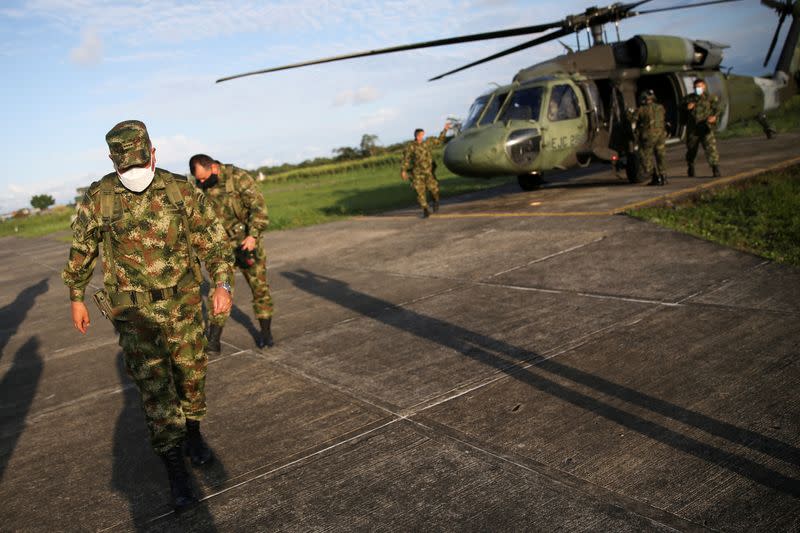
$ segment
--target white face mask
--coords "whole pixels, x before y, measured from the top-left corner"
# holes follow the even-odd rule
[[[145,167],[138,167],[132,168],[123,173],[117,172],[119,179],[126,188],[134,192],[140,192],[144,190],[150,185],[153,180],[155,172],[151,164]]]
[[[703,96],[702,95],[704,91],[702,87],[695,87],[695,89],[694,90],[696,95],[701,96]]]

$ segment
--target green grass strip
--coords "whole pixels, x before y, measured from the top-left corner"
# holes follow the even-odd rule
[[[748,181],[719,190],[707,192],[698,197],[670,207],[657,207],[632,210],[627,214],[666,227],[782,263],[800,266],[800,165],[783,171],[767,173]]]

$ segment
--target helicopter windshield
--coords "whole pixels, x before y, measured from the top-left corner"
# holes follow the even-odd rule
[[[538,120],[540,115],[540,110],[542,101],[543,87],[538,86],[519,89],[511,95],[510,101],[503,111],[500,121],[515,120]]]
[[[468,116],[463,126],[464,130],[468,129],[476,125],[478,119],[485,106],[485,105],[489,98],[489,95],[478,97],[471,106],[469,111]]]
[[[500,109],[506,100],[508,93],[494,94],[483,117],[480,122],[481,126],[493,123]]]

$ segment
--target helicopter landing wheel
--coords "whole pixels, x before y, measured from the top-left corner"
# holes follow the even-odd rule
[[[629,154],[626,159],[625,168],[626,173],[629,183],[640,183],[643,181],[640,175],[640,167],[638,157],[634,154]]]
[[[540,188],[543,182],[542,176],[537,173],[535,174],[528,174],[518,175],[518,181],[519,185],[523,190],[527,191],[531,191],[536,190]]]

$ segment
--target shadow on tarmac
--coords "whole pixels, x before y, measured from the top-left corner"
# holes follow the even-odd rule
[[[11,303],[0,308],[0,360],[2,360],[4,349],[8,342],[16,333],[19,327],[25,319],[28,312],[33,306],[37,297],[47,291],[49,287],[49,281],[43,278],[41,281],[22,290]]]
[[[552,360],[536,361],[542,357],[533,352],[435,318],[429,317],[351,289],[347,283],[304,270],[281,273],[298,288],[360,313],[366,304],[373,309],[391,308],[392,311],[368,316],[373,320],[439,344],[502,372],[549,395],[586,410],[651,439],[750,479],[760,484],[795,497],[800,497],[800,480],[785,475],[741,455],[729,452],[619,408],[558,383],[541,374],[547,373],[592,389],[604,395],[615,397],[636,407],[645,409],[654,414],[686,424],[712,435],[763,454],[794,464],[800,462],[800,449],[778,440],[718,420]],[[532,361],[536,364],[529,368],[521,368]]]
[[[0,480],[2,480],[9,460],[12,456],[21,435],[25,427],[25,420],[32,404],[43,372],[44,363],[40,352],[40,342],[37,336],[32,336],[17,350],[9,369],[0,381],[0,436],[3,440],[0,449]],[[17,332],[38,296],[47,292],[50,283],[46,278],[22,290],[11,303],[0,308],[0,359],[4,354],[4,350],[9,341]]]
[[[260,331],[250,317],[240,308],[234,302],[230,314],[230,318],[234,320],[244,327],[252,337],[254,343],[257,343],[261,335]],[[203,316],[204,324],[208,324],[209,307],[209,303],[208,295],[211,294],[209,283],[205,277],[201,285],[202,304],[203,308],[202,312]],[[207,326],[204,331],[207,331]]]
[[[127,374],[121,350],[117,359],[117,367],[124,398],[123,405],[116,423],[113,445],[113,455],[112,488],[128,500],[131,527],[137,531],[155,531],[168,530],[217,532],[213,516],[204,500],[179,515],[171,511],[169,481],[163,465],[151,447],[141,406],[140,396],[134,384]],[[214,461],[202,467],[193,467],[187,457],[186,463],[196,495],[201,498],[223,484],[230,477],[216,452]]]
[[[28,339],[16,352],[12,366],[0,382],[0,436],[3,440],[0,450],[0,480],[2,480],[8,462],[12,456],[18,441],[25,428],[25,421],[37,389],[43,370],[43,361],[39,352],[40,344],[37,336]]]

